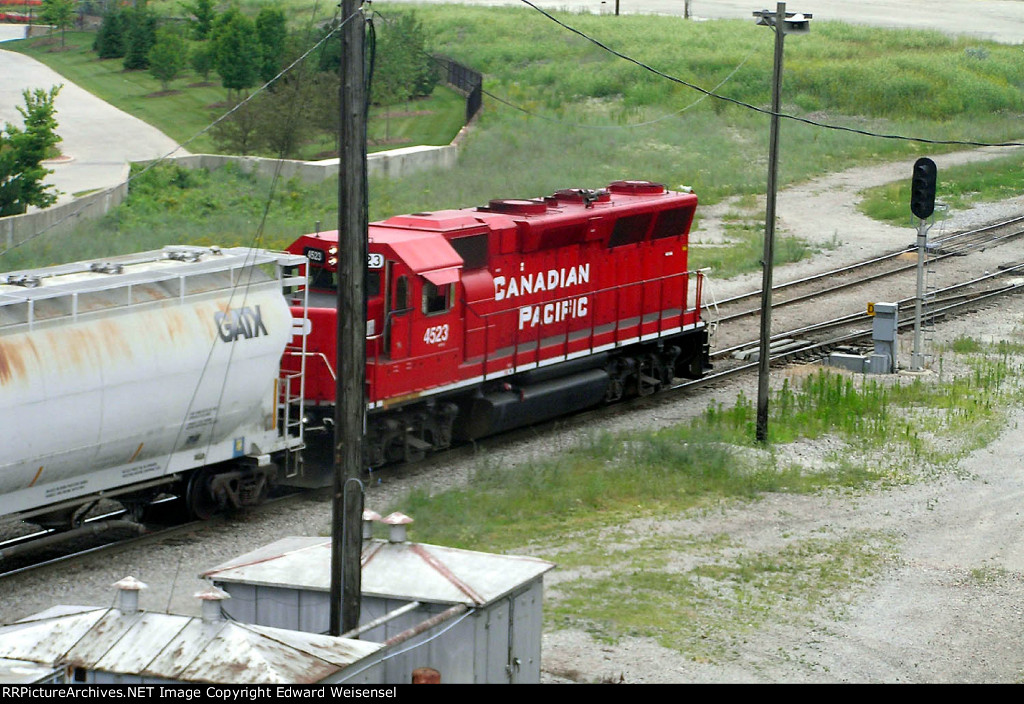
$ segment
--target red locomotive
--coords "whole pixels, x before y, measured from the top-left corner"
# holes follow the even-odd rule
[[[708,334],[700,313],[702,275],[687,268],[688,234],[698,200],[692,193],[667,191],[662,185],[643,181],[618,181],[601,190],[567,189],[541,199],[491,201],[486,207],[413,213],[370,224],[367,290],[367,465],[420,458],[429,451],[628,396],[651,394],[677,377],[700,377],[708,367]],[[306,398],[309,417],[330,422],[335,396],[337,231],[303,235],[288,250],[309,257],[309,323],[306,327]]]

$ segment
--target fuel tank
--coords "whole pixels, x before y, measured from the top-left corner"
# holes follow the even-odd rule
[[[0,275],[0,497],[4,516],[90,493],[110,490],[235,457],[264,456],[289,444],[278,427],[276,410],[279,361],[291,334],[292,319],[275,267],[294,256],[244,249],[170,247],[160,251]]]

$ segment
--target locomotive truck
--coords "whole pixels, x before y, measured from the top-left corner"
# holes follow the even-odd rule
[[[663,185],[644,181],[618,181],[601,190],[565,189],[545,198],[490,201],[487,206],[397,216],[369,225],[367,296],[367,436],[364,444],[367,467],[422,458],[427,452],[632,395],[647,395],[671,384],[675,377],[699,378],[709,366],[708,331],[701,317],[702,274],[688,269],[688,236],[698,200],[692,192],[670,192]],[[306,361],[304,401],[311,428],[330,429],[335,403],[338,232],[325,230],[300,237],[287,250],[308,258],[309,301],[303,353],[286,354],[282,367],[294,371]]]

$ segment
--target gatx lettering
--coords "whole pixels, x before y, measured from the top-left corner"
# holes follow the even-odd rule
[[[260,334],[269,335],[268,331],[262,320],[260,306],[258,305],[253,308],[244,307],[239,310],[230,309],[225,312],[217,312],[214,316],[220,338],[226,342],[232,342],[241,337],[247,339],[259,336]]]

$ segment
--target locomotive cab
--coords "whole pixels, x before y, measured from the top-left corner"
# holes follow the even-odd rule
[[[462,319],[461,273],[462,260],[442,236],[425,233],[401,231],[379,231],[371,228],[371,247],[382,261],[384,274],[383,323],[377,334],[368,333],[372,353],[368,355],[368,385],[372,399],[401,397],[443,384],[456,376],[461,359]]]

